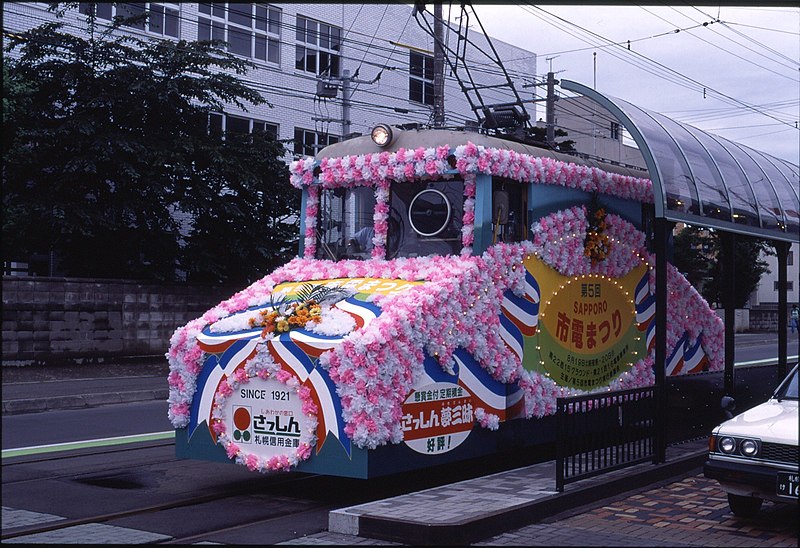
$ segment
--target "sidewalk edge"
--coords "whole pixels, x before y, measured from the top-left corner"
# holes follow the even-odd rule
[[[701,467],[707,457],[707,451],[701,451],[658,465],[640,465],[629,475],[621,475],[607,481],[596,480],[590,485],[579,487],[577,482],[571,489],[567,487],[563,493],[553,494],[507,510],[497,512],[472,520],[441,525],[389,519],[366,515],[354,515],[348,520],[356,536],[415,545],[467,545],[535,522],[570,509],[641,488]]]

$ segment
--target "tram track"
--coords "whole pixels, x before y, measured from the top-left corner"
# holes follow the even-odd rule
[[[251,495],[260,493],[261,485],[257,483],[221,492],[216,492],[203,495],[195,495],[175,500],[113,512],[92,515],[79,518],[68,518],[27,526],[4,529],[0,535],[0,541],[42,533],[50,532],[86,524],[106,522],[186,507],[194,506],[211,502],[218,502],[237,497]],[[318,476],[308,476],[306,477],[294,477],[286,479],[278,479],[270,486],[275,487],[284,487],[312,480]],[[329,503],[320,503],[302,512],[308,512],[324,508]],[[207,536],[218,531],[210,531],[186,537],[185,541],[197,536]],[[65,475],[64,479],[72,477],[77,481],[77,477]],[[177,540],[169,543],[183,543]],[[258,523],[267,519],[253,522]],[[240,526],[229,528],[234,529]]]
[[[35,477],[6,480],[10,471],[30,465],[45,464],[57,462],[61,464],[72,461],[94,457],[106,457],[114,455],[130,454],[161,449],[167,447],[174,446],[174,442],[151,442],[134,447],[111,447],[89,448],[56,454],[52,453],[4,459],[2,463],[2,469],[4,474],[3,486],[13,486],[45,480],[62,480],[77,479],[88,474],[78,474],[74,472],[49,475],[45,477]],[[145,463],[138,465],[127,465],[128,470],[147,466],[168,464],[180,460],[173,456],[166,458],[151,458]],[[109,463],[107,470],[113,470],[119,467],[119,463]],[[95,469],[90,474],[95,475],[100,471]]]
[[[182,545],[204,541],[208,541],[208,539],[217,535],[237,532],[251,527],[262,526],[267,526],[270,524],[275,524],[285,519],[289,516],[293,519],[300,520],[302,516],[330,509],[334,507],[328,503],[323,504],[319,503],[301,511],[297,511],[277,516],[272,516],[261,519],[252,520],[227,527],[218,528],[200,533],[178,537],[156,543],[156,544],[173,545]]]

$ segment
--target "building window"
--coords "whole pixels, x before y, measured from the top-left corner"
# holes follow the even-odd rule
[[[259,4],[217,3],[199,3],[198,40],[220,40],[228,43],[227,50],[231,53],[280,65],[280,43],[281,9],[272,6]]]
[[[111,21],[115,17],[122,17],[127,18],[138,17],[146,14],[146,16],[123,25],[158,35],[179,38],[179,10],[176,4],[150,3],[80,3],[80,12],[88,15],[92,9],[98,19]]]
[[[433,106],[434,102],[434,88],[433,83],[434,73],[433,66],[434,62],[433,57],[425,55],[413,51],[409,53],[409,100],[415,102]]]
[[[271,135],[276,139],[278,138],[278,126],[270,123],[249,118],[221,113],[211,113],[209,116],[209,131],[213,134],[221,135],[228,132],[233,133],[242,133],[265,132]]]
[[[787,292],[789,292],[793,291],[793,281],[789,280],[787,280]],[[777,280],[773,282],[774,286],[774,291],[779,291],[779,283]]]
[[[787,256],[787,266],[792,266],[793,264],[793,250],[789,250]]]
[[[325,133],[317,132],[301,128],[295,128],[294,135],[294,153],[299,155],[312,156],[316,155],[318,151],[327,146],[334,143],[339,142],[339,137]]]
[[[341,29],[337,27],[302,17],[297,15],[296,28],[296,69],[312,73],[316,75],[323,75],[337,78],[340,74],[341,52]]]
[[[615,140],[619,140],[620,138],[620,124],[612,121],[610,124],[610,138]]]

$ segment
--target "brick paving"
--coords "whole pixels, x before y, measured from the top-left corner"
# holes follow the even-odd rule
[[[729,511],[726,495],[713,480],[707,479],[700,473],[666,485],[646,490],[567,517],[555,516],[538,523],[476,543],[474,545],[529,545],[588,546],[727,546],[770,547],[797,546],[799,526],[797,506],[765,502],[759,515],[751,519],[737,518]]]

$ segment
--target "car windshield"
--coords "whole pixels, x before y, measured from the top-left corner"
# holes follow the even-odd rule
[[[794,400],[798,400],[798,368],[796,365],[795,367],[788,377],[777,390],[775,394],[775,397],[780,400],[787,399]]]

